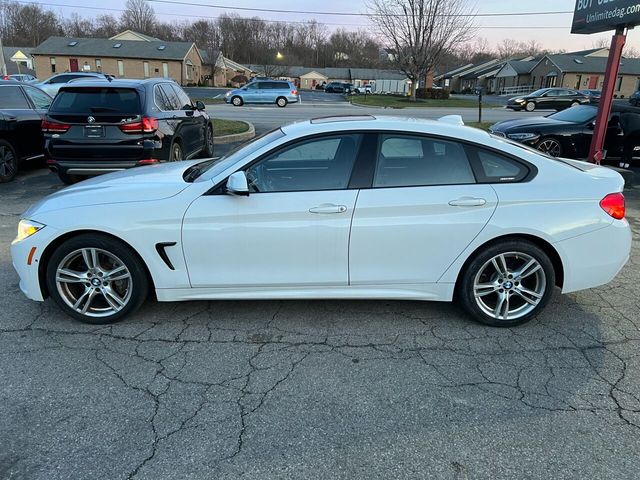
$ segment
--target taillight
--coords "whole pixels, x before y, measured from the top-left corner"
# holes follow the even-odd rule
[[[159,163],[159,161],[158,159],[150,158],[148,159],[143,159],[138,161],[137,164],[140,166],[147,165],[151,165]]]
[[[155,118],[148,117],[144,117],[138,122],[121,124],[119,127],[122,132],[131,134],[134,133],[151,133],[155,132],[158,128],[158,120]]]
[[[612,193],[605,196],[600,202],[600,207],[609,215],[615,219],[619,220],[625,218],[625,199],[623,193]]]
[[[41,123],[41,130],[46,133],[65,133],[70,129],[70,125],[68,124],[56,122],[45,119],[43,119]]]
[[[291,91],[291,95],[296,96],[298,93],[298,91],[294,89],[294,90]]]

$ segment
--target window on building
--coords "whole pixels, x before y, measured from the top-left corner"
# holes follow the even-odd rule
[[[580,89],[582,81],[582,75],[577,75],[576,83],[575,84],[574,88],[576,89]]]
[[[124,76],[124,62],[121,60],[117,60],[118,74],[120,77]]]
[[[102,68],[101,59],[95,59],[96,69],[98,72],[102,72]]]
[[[637,77],[637,81],[635,91],[636,91],[640,90],[640,77]]]
[[[169,76],[169,67],[167,62],[163,62],[162,65],[163,77],[168,78]]]
[[[149,71],[149,62],[145,61],[143,63],[143,69],[144,77],[147,78],[150,76]]]
[[[193,75],[193,64],[189,61],[187,61],[186,64],[186,78],[187,80],[191,80]]]
[[[56,58],[54,57],[50,57],[51,73],[56,73]]]
[[[622,76],[618,76],[616,83],[616,91],[620,91],[622,86],[623,77]]]

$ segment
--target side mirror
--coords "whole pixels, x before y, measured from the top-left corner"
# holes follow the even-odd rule
[[[204,103],[202,101],[198,100],[197,102],[196,100],[195,106],[197,110],[202,111],[206,109],[206,107]]]
[[[244,171],[237,171],[228,177],[226,187],[226,192],[231,195],[238,196],[249,196],[249,189],[247,179]]]

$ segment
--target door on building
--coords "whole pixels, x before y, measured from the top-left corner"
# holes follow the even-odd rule
[[[78,64],[78,60],[74,58],[70,58],[69,61],[69,71],[71,72],[75,72],[79,71]]]
[[[589,79],[589,89],[597,89],[598,82],[599,78],[599,76],[590,76]]]

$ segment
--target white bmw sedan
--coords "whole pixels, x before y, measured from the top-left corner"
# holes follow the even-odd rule
[[[50,195],[24,213],[12,250],[13,264],[20,277],[20,287],[27,297],[40,302],[50,295],[65,312],[83,322],[102,324],[122,319],[140,306],[152,290],[159,301],[230,299],[390,299],[444,301],[456,300],[473,318],[493,326],[513,326],[529,320],[543,309],[556,287],[567,293],[611,282],[628,259],[632,236],[626,220],[622,176],[609,169],[575,161],[551,158],[502,138],[448,121],[426,121],[385,117],[358,116],[316,119],[275,129],[217,160],[169,163],[96,177]]]

